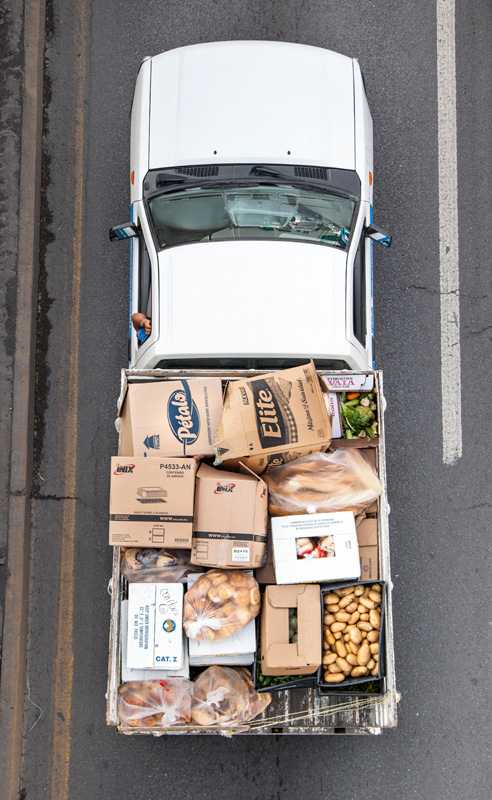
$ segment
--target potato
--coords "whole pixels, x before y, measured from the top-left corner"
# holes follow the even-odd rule
[[[381,618],[379,612],[376,610],[371,610],[369,613],[369,620],[372,626],[377,629],[380,628]]]
[[[340,610],[339,604],[327,604],[325,607],[326,610],[330,613],[334,613]]]
[[[345,659],[346,658],[338,657],[336,660],[336,664],[340,667],[341,671],[348,675],[351,671],[352,667],[351,666]]]
[[[341,596],[346,596],[350,595],[353,591],[353,587],[351,586],[347,587],[344,587],[339,590],[341,592]]]
[[[378,643],[380,634],[379,630],[374,630],[369,632],[367,637],[370,643]]]
[[[351,641],[347,644],[347,649],[352,653],[356,655],[357,654],[359,649],[360,649],[360,644],[357,644]]]
[[[328,643],[330,645],[334,645],[335,643],[335,639],[332,633],[331,632],[327,632],[325,635],[325,639]]]
[[[378,665],[376,663],[376,665],[371,671],[371,675],[376,676],[378,675],[379,669]]]
[[[349,634],[350,638],[351,639],[349,640],[355,644],[359,644],[362,640],[362,636],[361,632],[359,628],[356,627],[351,629]]]
[[[370,651],[373,656],[379,653],[379,643],[375,642],[369,644]],[[369,637],[369,633],[368,635],[368,639],[370,642]]]
[[[367,632],[364,630],[361,631],[361,632],[363,640],[367,638]]]
[[[371,586],[371,590],[373,591],[380,592],[381,590],[381,586],[378,584],[374,584]]]
[[[359,585],[354,589],[354,594],[356,597],[360,597],[363,593],[364,591],[364,587]]]
[[[337,633],[336,631],[333,635],[335,639],[336,640],[340,640],[342,638],[342,634],[339,630]]]
[[[332,633],[334,634],[337,632],[343,631],[346,627],[346,623],[341,621],[337,621],[332,624],[330,628]]]
[[[368,665],[366,665],[369,670],[371,670],[375,667],[376,663],[374,659],[372,657],[367,664]]]
[[[358,621],[357,623],[357,627],[362,631],[368,632],[374,629],[370,623],[371,622],[363,621]]]
[[[329,652],[324,655],[322,660],[322,664],[326,666],[330,665],[336,661],[337,656],[335,653]]]
[[[369,613],[364,612],[366,613],[360,613],[360,619],[363,621],[369,621]]]
[[[335,649],[339,657],[345,658],[347,654],[347,649],[345,645],[342,641],[337,641],[335,644]]]
[[[325,682],[330,683],[337,683],[342,681],[346,678],[345,677],[344,673],[332,674],[325,672],[324,674],[324,678]]]
[[[348,595],[347,595],[341,599],[339,603],[340,607],[340,609],[344,609],[345,608],[355,599],[355,595],[352,593]]]
[[[381,603],[382,598],[380,593],[376,591],[372,590],[368,592],[368,598],[372,600],[378,605],[382,604]]]
[[[358,663],[362,666],[366,666],[369,661],[370,661],[371,655],[368,642],[364,642],[361,646],[357,655]]]
[[[332,673],[333,674],[341,672],[341,670],[337,664],[336,662],[332,663],[328,666],[328,672]]]
[[[340,611],[335,613],[335,618],[337,621],[344,622],[348,622],[350,618],[351,615],[343,611]]]
[[[355,678],[361,677],[366,675],[370,672],[369,671],[365,666],[355,666],[351,671],[351,676]]]
[[[336,620],[335,616],[332,614],[325,614],[324,617],[324,624],[329,625],[333,624]]]
[[[356,609],[351,615],[349,622],[350,625],[355,624],[360,618],[360,614]]]
[[[355,600],[345,607],[345,609],[348,613],[352,614],[357,611],[358,604]]]
[[[350,639],[349,635],[348,633],[344,633],[342,637],[343,640],[346,644]]]
[[[375,602],[367,597],[362,596],[359,600],[359,604],[365,606],[365,608],[369,610],[374,609],[376,605]]]
[[[337,604],[339,600],[339,598],[336,594],[332,593],[329,593],[324,595],[324,603],[327,604]]]
[[[348,653],[346,660],[351,666],[357,666],[358,664],[357,658],[355,654],[351,653]]]

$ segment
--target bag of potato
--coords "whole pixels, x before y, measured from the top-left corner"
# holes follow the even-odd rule
[[[227,570],[213,569],[199,576],[193,585],[184,596],[183,625],[188,638],[210,641],[228,638],[244,628],[250,620],[256,617],[260,608],[260,594],[257,582],[250,574],[236,570]]]
[[[129,582],[160,582],[164,583],[185,582],[189,572],[199,572],[203,569],[190,563],[190,550],[180,550],[168,551],[163,549],[145,548],[128,548],[122,553],[121,572]]]
[[[165,680],[128,682],[119,687],[118,712],[121,723],[133,727],[170,727],[189,723],[191,712],[191,694],[193,686],[190,681],[183,679],[174,679],[170,678]]]
[[[265,477],[269,490],[269,511],[273,516],[291,515],[307,513],[326,513],[350,510],[357,514],[377,499],[382,490],[381,484],[370,462],[359,449],[340,448],[330,452],[307,455],[289,463],[272,469]]]
[[[193,685],[193,693],[191,717],[191,724],[203,726],[212,726],[229,727],[250,721],[264,710],[271,701],[271,695],[267,693],[258,694],[255,690],[249,672],[243,668],[237,669],[218,666],[211,666],[198,676]]]

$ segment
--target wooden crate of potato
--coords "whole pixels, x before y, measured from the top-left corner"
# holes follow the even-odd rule
[[[383,636],[385,587],[384,582],[358,582],[350,585],[338,585],[323,589],[322,593],[323,611],[323,656],[318,678],[318,685],[324,689],[331,687],[336,688],[385,678],[382,648],[384,640]]]

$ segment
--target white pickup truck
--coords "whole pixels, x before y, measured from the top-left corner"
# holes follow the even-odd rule
[[[132,221],[110,229],[110,239],[132,238],[131,313],[151,318],[151,333],[147,338],[130,323],[129,366],[141,369],[173,367],[283,368],[314,358],[317,366],[329,369],[368,369],[373,365],[372,243],[373,239],[389,246],[391,238],[372,223],[373,173],[372,122],[358,60],[316,47],[276,42],[242,41],[204,44],[180,48],[143,60],[138,74],[132,108],[130,176]]]
[[[142,61],[137,80],[131,116],[131,222],[111,228],[110,239],[132,239],[129,359],[130,369],[123,371],[123,393],[128,383],[219,375],[223,382],[304,363],[312,356],[321,375],[344,382],[358,375],[373,373],[378,397],[379,438],[375,449],[377,470],[383,489],[377,505],[379,578],[387,587],[384,633],[386,673],[379,695],[321,694],[312,688],[277,691],[263,716],[237,729],[130,729],[120,726],[117,704],[121,673],[121,602],[128,594],[128,584],[120,573],[120,548],[114,548],[107,714],[107,722],[125,733],[284,733],[288,734],[375,733],[396,725],[398,697],[395,680],[384,427],[383,375],[373,367],[372,240],[390,246],[390,237],[372,223],[373,171],[372,123],[358,61],[320,48],[274,42],[215,42],[180,48]]]

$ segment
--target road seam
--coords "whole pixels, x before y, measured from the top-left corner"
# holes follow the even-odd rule
[[[13,378],[13,398],[10,489],[8,516],[8,579],[6,587],[3,633],[3,652],[0,691],[0,710],[2,718],[2,735],[0,743],[0,761],[4,780],[0,782],[0,800],[19,800],[26,687],[26,662],[31,526],[31,488],[32,484],[35,369],[35,339],[38,289],[40,194],[42,138],[43,69],[45,20],[45,0],[24,3],[24,83],[22,95],[22,110],[17,267],[16,327]]]

